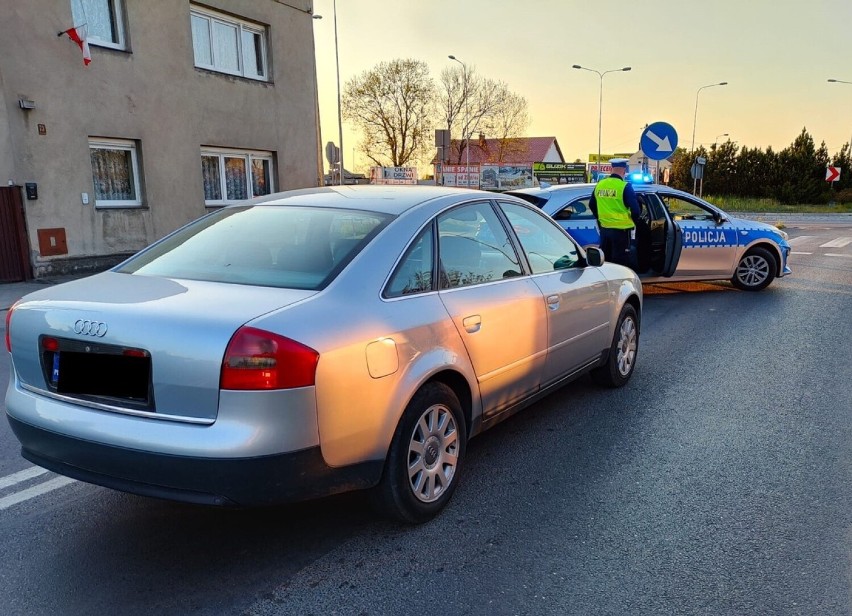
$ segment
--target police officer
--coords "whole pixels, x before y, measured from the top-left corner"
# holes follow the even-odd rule
[[[627,170],[627,158],[616,158],[609,161],[612,167],[612,174],[600,180],[595,187],[590,200],[589,206],[598,221],[601,239],[601,247],[607,259],[615,263],[630,266],[630,246],[631,232],[635,227],[634,220],[640,217],[640,208],[632,185],[624,180]]]

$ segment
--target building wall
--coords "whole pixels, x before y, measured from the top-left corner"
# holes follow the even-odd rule
[[[276,155],[275,190],[318,185],[321,176],[311,0],[208,0],[202,5],[268,26],[270,83],[194,68],[189,2],[185,0],[123,0],[127,52],[92,45],[92,63],[84,67],[80,50],[68,37],[56,34],[72,26],[71,0],[40,0],[36,2],[7,3],[0,25],[0,74],[4,104],[0,104],[0,129],[9,128],[7,141],[0,135],[0,179],[38,183],[39,200],[25,202],[28,233],[36,276],[62,270],[67,264],[132,253],[205,212],[200,153],[202,146],[271,151]],[[89,149],[89,137],[132,139],[138,141],[143,208],[96,208]],[[69,255],[58,257],[40,256],[36,230],[47,227],[63,227],[66,231]],[[18,98],[32,99],[37,108],[25,112],[18,107]],[[83,204],[82,193],[89,193],[89,204]],[[38,124],[45,126],[46,134],[39,135]]]

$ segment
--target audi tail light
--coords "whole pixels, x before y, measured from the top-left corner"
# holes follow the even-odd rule
[[[5,318],[5,346],[7,351],[11,354],[11,347],[10,326],[12,315],[17,305],[17,301],[7,312]]]
[[[315,377],[319,356],[317,351],[288,338],[266,331],[250,327],[242,327],[234,335],[228,345],[223,361],[220,379],[220,388],[227,390],[265,390],[286,389],[311,386],[315,385]]]

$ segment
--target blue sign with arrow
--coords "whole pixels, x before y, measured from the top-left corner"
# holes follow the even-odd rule
[[[678,143],[678,139],[676,131],[670,124],[663,122],[655,122],[647,127],[643,132],[640,141],[640,148],[647,157],[653,160],[660,160],[665,159],[672,155]]]

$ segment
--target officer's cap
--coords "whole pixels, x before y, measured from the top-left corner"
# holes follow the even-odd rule
[[[624,158],[614,158],[609,160],[609,164],[614,168],[626,168],[628,164],[628,159]]]

